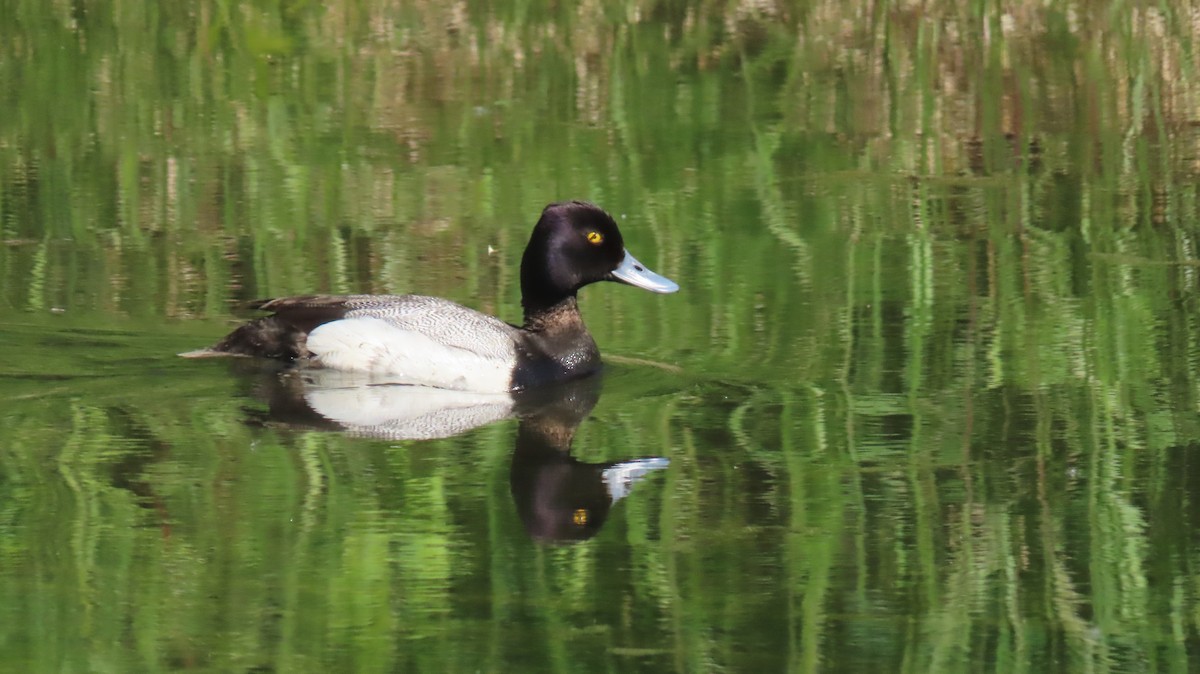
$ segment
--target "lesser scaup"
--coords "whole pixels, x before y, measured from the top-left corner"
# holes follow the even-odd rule
[[[240,326],[210,349],[190,352],[184,356],[245,355],[289,360],[335,369],[374,373],[383,381],[482,392],[518,391],[546,383],[568,380],[596,372],[600,365],[600,354],[580,315],[576,295],[581,287],[599,281],[617,281],[659,293],[675,293],[679,285],[647,269],[625,250],[620,230],[610,215],[595,205],[576,201],[547,205],[534,229],[521,262],[521,284],[524,324],[518,327],[444,299],[418,295],[316,295],[279,298],[258,302],[253,307],[273,313]]]

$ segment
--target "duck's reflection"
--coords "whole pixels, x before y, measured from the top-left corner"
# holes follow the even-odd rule
[[[579,381],[518,396],[516,408],[519,424],[510,471],[510,488],[519,516],[531,537],[541,540],[583,540],[594,536],[603,525],[612,506],[627,494],[632,486],[649,473],[666,468],[669,460],[661,457],[638,458],[617,462],[590,464],[576,460],[569,454],[576,429],[589,414],[598,400],[600,377],[596,376]]]
[[[568,541],[589,539],[601,529],[613,505],[627,495],[635,484],[650,473],[667,468],[667,458],[649,457],[595,464],[581,462],[570,455],[576,429],[596,405],[600,392],[599,375],[531,392],[511,394],[478,394],[385,383],[356,374],[329,370],[292,370],[268,377],[261,393],[268,402],[270,422],[292,426],[336,430],[364,437],[397,440],[419,440],[450,437],[499,420],[515,417],[519,420],[510,471],[510,489],[519,516],[531,538],[544,541]]]

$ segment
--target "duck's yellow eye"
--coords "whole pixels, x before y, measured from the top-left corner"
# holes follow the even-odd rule
[[[588,242],[594,245],[599,245],[603,242],[604,238],[599,232],[593,231],[589,231],[586,236]]]
[[[589,514],[587,509],[578,509],[573,512],[572,519],[574,523],[579,526],[582,526],[586,524],[588,520]]]

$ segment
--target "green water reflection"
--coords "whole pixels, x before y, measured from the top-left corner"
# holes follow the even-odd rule
[[[1198,468],[1200,202],[1196,24],[1185,4],[996,3],[568,2],[121,3],[0,0],[0,345],[0,660],[15,671],[1088,671],[1195,671],[1200,654],[1200,500],[1190,493]],[[270,371],[174,358],[223,334],[246,299],[309,292],[416,292],[441,295],[512,321],[520,318],[516,268],[533,219],[547,201],[587,198],[614,212],[639,258],[683,287],[666,298],[608,284],[583,291],[583,313],[611,367],[560,465],[581,469],[652,456],[670,460],[628,489],[584,542],[550,543],[522,520],[522,420],[505,418],[452,437],[422,441],[373,438],[273,413]]]

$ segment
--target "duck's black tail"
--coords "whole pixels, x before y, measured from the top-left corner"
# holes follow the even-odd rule
[[[240,326],[212,347],[179,354],[184,357],[195,358],[235,355],[263,357],[287,360],[295,360],[308,357],[310,353],[306,346],[308,333],[324,323],[343,318],[350,309],[350,305],[365,296],[319,295],[307,295],[254,301],[246,308],[274,312],[268,316],[258,318]]]
[[[262,357],[286,360],[295,360],[308,356],[308,351],[306,347],[307,332],[277,316],[273,315],[256,319],[240,326],[211,347],[179,354],[187,358],[197,358],[227,356],[247,356]]]

